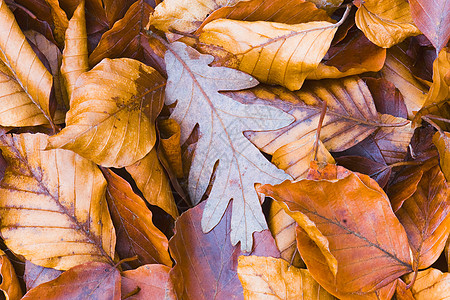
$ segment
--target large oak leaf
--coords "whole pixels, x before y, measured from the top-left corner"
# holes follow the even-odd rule
[[[236,70],[222,67],[208,67],[214,57],[207,55],[203,55],[182,43],[177,42],[172,44],[165,57],[168,75],[168,81],[166,91],[166,105],[177,103],[171,117],[181,125],[181,143],[185,142],[197,123],[201,134],[197,144],[189,175],[189,193],[193,202],[198,203],[207,189],[215,163],[219,161],[216,171],[216,177],[202,219],[203,232],[208,232],[218,224],[228,205],[229,201],[233,198],[233,211],[231,235],[231,241],[234,246],[241,240],[241,248],[250,251],[252,247],[252,233],[266,229],[267,227],[254,186],[255,183],[277,183],[289,177],[284,172],[278,169],[268,161],[262,155],[243,135],[243,130],[267,130],[276,129],[287,125],[292,121],[291,116],[276,108],[264,105],[246,105],[219,93],[220,90],[238,90],[255,86],[258,82],[249,75]]]
[[[105,167],[122,167],[130,165],[142,158],[153,148],[156,140],[155,125],[144,112],[149,107],[156,105],[161,107],[164,93],[165,80],[156,70],[132,59],[122,58],[113,60],[105,59],[90,71],[84,73],[79,77],[71,97],[71,107],[67,115],[66,122],[67,126],[59,133],[49,138],[48,149],[62,148],[71,150]]]
[[[314,243],[308,231],[310,227],[298,227],[297,234],[299,251],[314,278],[326,289],[331,293],[339,297],[353,295],[368,295],[396,280],[399,276],[412,271],[410,251],[406,234],[402,226],[395,216],[386,195],[376,182],[364,175],[359,175],[346,171],[333,180],[303,180],[293,183],[287,181],[276,186],[266,185],[260,187],[259,191],[282,203],[287,213],[293,215],[303,214],[312,221],[329,242],[329,251],[337,259],[337,271],[334,276],[329,264],[324,263],[323,251],[319,251],[318,244]]]
[[[93,261],[112,262],[115,244],[115,233],[109,213],[105,196],[106,182],[96,165],[73,152],[62,149],[43,151],[47,143],[47,136],[43,134],[27,134],[17,135],[5,135],[0,138],[2,154],[9,164],[1,184],[0,202],[1,232],[6,243],[11,250],[23,256],[38,265],[64,270],[85,262]]]

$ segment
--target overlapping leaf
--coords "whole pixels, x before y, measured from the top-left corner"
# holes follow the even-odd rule
[[[434,136],[433,137],[433,142],[436,146],[439,152],[440,161],[440,165],[443,173],[447,181],[449,181],[450,179],[450,156],[449,158],[450,152],[449,154],[450,148],[450,134],[447,132],[442,132],[444,131],[440,132],[436,132]]]
[[[71,97],[71,107],[67,115],[66,122],[67,126],[59,133],[49,138],[48,149],[62,148],[71,150],[105,167],[121,167],[131,165],[149,153],[156,141],[155,125],[143,111],[149,107],[162,106],[165,82],[164,78],[152,68],[132,59],[121,58],[113,60],[105,59],[93,69],[82,74],[79,78]]]
[[[25,263],[24,279],[27,291],[49,281],[53,280],[60,276],[63,272],[62,271],[50,268],[46,268],[32,263],[27,259]]]
[[[7,300],[18,300],[22,298],[22,293],[19,281],[13,266],[8,258],[4,252],[0,249],[0,273],[2,281],[0,285],[0,289]]]
[[[177,42],[172,44],[165,58],[169,77],[166,90],[166,105],[177,103],[171,117],[181,125],[181,143],[184,143],[197,123],[201,134],[197,144],[189,175],[189,193],[193,202],[198,203],[207,189],[215,163],[219,161],[216,171],[216,177],[202,219],[202,228],[206,233],[218,224],[231,199],[233,199],[233,211],[231,237],[231,241],[235,246],[240,240],[242,249],[250,251],[252,247],[252,233],[266,229],[267,227],[254,186],[255,183],[278,182],[289,177],[265,159],[259,151],[243,135],[243,130],[267,130],[279,128],[292,122],[291,116],[276,108],[263,105],[246,105],[219,93],[220,90],[236,90],[253,87],[258,83],[254,78],[237,70],[220,67],[209,67],[208,64],[213,61],[213,56],[203,55],[181,43]]]
[[[109,214],[105,196],[106,182],[97,166],[91,162],[70,151],[60,149],[47,151],[43,151],[47,143],[48,136],[41,134],[3,135],[0,140],[3,155],[9,164],[1,184],[0,202],[1,232],[6,243],[11,250],[24,256],[35,264],[62,270],[68,269],[79,264],[91,261],[112,262],[115,244],[115,232]]]
[[[433,268],[429,268],[429,269],[419,272],[415,281],[415,283],[411,288],[414,299],[419,300],[426,300],[431,299],[442,300],[450,298],[450,273],[443,273],[438,270]],[[412,273],[406,277],[406,283],[410,283],[412,279]]]

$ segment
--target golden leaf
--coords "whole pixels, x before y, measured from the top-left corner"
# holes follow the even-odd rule
[[[359,29],[363,31],[367,38],[377,45],[384,48],[389,48],[396,44],[402,42],[406,37],[418,35],[421,33],[414,24],[410,12],[409,3],[405,0],[358,0],[354,2],[359,7],[355,15],[355,22]]]
[[[417,273],[417,277],[414,284],[411,288],[415,300],[442,300],[450,298],[450,273],[443,273],[436,269],[431,268]],[[414,274],[408,274],[405,279],[405,283],[410,283]]]
[[[444,175],[447,181],[450,181],[450,134],[447,132],[439,131],[434,134],[433,138],[433,142],[438,150],[439,151],[440,163],[441,168]]]
[[[49,136],[42,134],[27,134],[17,135],[5,135],[0,138],[2,152],[9,164],[0,186],[0,201],[1,233],[8,247],[14,252],[22,255],[33,263],[46,267],[64,270],[88,261],[113,262],[115,242],[115,231],[109,214],[105,196],[106,182],[96,165],[71,151],[61,149],[44,151]]]
[[[79,77],[71,98],[71,108],[67,114],[66,122],[67,126],[59,133],[49,138],[48,149],[62,148],[72,150],[102,166],[109,167],[122,167],[130,165],[142,158],[153,148],[156,140],[155,125],[143,111],[147,106],[162,105],[165,82],[164,78],[152,68],[132,59],[123,58],[119,59],[105,59],[90,71],[84,73]]]

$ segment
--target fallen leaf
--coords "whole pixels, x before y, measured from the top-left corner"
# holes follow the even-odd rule
[[[324,9],[327,13],[332,14],[335,10],[339,8],[343,2],[343,0],[311,0],[310,2],[314,3],[318,8]]]
[[[411,15],[416,25],[421,31],[431,42],[436,49],[437,54],[446,45],[450,37],[450,14],[448,8],[450,4],[447,0],[435,0],[431,1],[417,0],[410,0],[409,3],[411,10]]]
[[[150,15],[153,11],[152,7],[143,0],[139,0],[132,5],[128,10],[123,19],[116,22],[112,28],[103,34],[97,46],[89,56],[89,64],[93,66],[100,62],[103,58],[112,58],[127,57],[139,60],[156,69],[160,74],[165,75],[164,53],[167,49],[160,41],[146,34],[144,27],[147,23]]]
[[[7,6],[4,0],[0,0],[0,28],[3,28],[0,31],[0,58],[13,75],[15,79],[30,99],[47,119],[50,124],[53,124],[52,121],[49,101],[52,84],[52,76],[40,61],[26,40],[15,19],[14,16]],[[32,124],[35,125],[43,124],[40,122],[36,122],[40,124]]]
[[[263,21],[253,22],[220,19],[212,21],[204,26],[199,38],[200,42],[221,47],[236,56],[238,62],[236,68],[250,74],[263,83],[274,84],[279,84],[291,90],[296,90],[300,89],[307,75],[317,68],[318,64],[327,52],[336,31],[348,14],[348,9],[340,22],[335,24],[322,21],[290,25],[282,23],[268,22]]]
[[[247,0],[168,0],[159,4],[155,9],[154,13],[150,16],[148,26],[152,25],[161,30],[167,33],[171,30],[188,33],[195,31],[202,23],[205,18],[216,9],[225,6],[230,6],[241,1],[249,1]]]
[[[158,128],[161,136],[160,141],[161,148],[168,162],[170,167],[175,174],[177,178],[182,178],[184,173],[183,170],[183,166],[181,152],[180,135],[181,137],[181,129],[179,125],[175,120],[171,119],[163,120],[158,122]]]
[[[162,106],[165,82],[164,78],[152,68],[132,59],[122,58],[113,60],[105,59],[91,70],[82,74],[78,79],[71,97],[71,106],[66,119],[67,126],[59,133],[49,138],[47,149],[63,148],[71,150],[105,167],[122,167],[130,165],[142,158],[153,148],[156,140],[155,125],[143,111],[146,107],[155,105],[154,101]]]
[[[325,290],[313,279],[308,270],[298,268],[291,266],[285,260],[269,257],[245,256],[240,256],[238,262],[238,275],[244,289],[244,299],[303,299],[307,300],[312,299],[322,300],[327,299],[336,299]]]
[[[376,291],[394,281],[400,276],[412,271],[410,251],[407,242],[407,237],[404,230],[392,211],[388,198],[376,182],[364,175],[348,172],[339,176],[337,180],[303,180],[293,183],[287,181],[276,186],[266,185],[260,187],[259,191],[282,203],[287,213],[298,217],[302,215],[310,220],[323,235],[329,244],[329,251],[337,261],[337,272],[330,269],[330,264],[324,263],[325,256],[323,250],[319,251],[318,244],[311,240],[310,226],[305,227],[300,222],[297,231],[297,240],[300,253],[313,277],[329,292],[339,298],[352,295],[364,295],[371,296]],[[358,219],[353,218],[358,215]]]
[[[140,189],[148,203],[152,205],[155,205],[161,208],[169,214],[175,219],[178,217],[178,212],[170,186],[168,179],[161,164],[158,159],[156,149],[152,149],[146,156],[132,165],[126,167],[126,169],[130,174],[136,183],[137,187]]]
[[[72,95],[76,82],[80,75],[89,70],[88,57],[88,50],[85,15],[85,1],[81,0],[72,17],[69,22],[64,41],[65,41],[61,69],[61,73],[64,79],[69,98],[72,99]],[[67,106],[70,107],[69,102]]]
[[[252,87],[259,83],[250,76],[237,70],[220,67],[209,67],[208,64],[214,60],[212,56],[202,54],[182,43],[176,42],[171,45],[165,57],[168,75],[166,94],[166,105],[177,103],[171,115],[181,126],[181,144],[185,142],[197,123],[201,134],[197,144],[189,175],[189,194],[194,204],[198,203],[207,189],[214,165],[219,160],[216,172],[216,178],[207,202],[202,221],[202,230],[207,233],[218,224],[224,213],[230,200],[233,199],[233,211],[231,237],[231,241],[234,246],[240,241],[243,251],[250,251],[252,247],[252,233],[267,228],[258,197],[254,188],[254,183],[278,182],[289,177],[265,159],[259,151],[243,135],[243,130],[267,130],[279,128],[290,123],[292,117],[276,108],[264,105],[245,105],[219,93],[218,90],[236,90]]]
[[[397,300],[414,300],[413,293],[412,295],[411,289],[407,289],[407,287],[405,283],[400,279],[398,279],[397,282],[395,296]]]
[[[376,0],[355,0],[354,2],[358,9],[355,15],[355,22],[359,29],[363,31],[367,38],[377,45],[384,48],[389,48],[401,42],[408,37],[418,35],[421,33],[417,27],[414,24],[411,14],[408,2],[404,0],[384,0],[380,1]]]
[[[116,230],[116,236],[117,240],[116,247],[117,253],[121,259],[125,259],[137,255],[137,260],[127,262],[134,268],[147,264],[153,264],[157,263],[164,264],[168,266],[172,265],[168,250],[168,240],[160,230],[153,224],[151,211],[146,206],[144,201],[134,193],[129,183],[108,169],[103,169],[103,174],[108,182],[106,193],[106,197],[114,226]]]
[[[51,16],[53,21],[53,25],[54,27],[53,32],[55,39],[58,43],[60,45],[62,45],[64,41],[65,33],[69,22],[66,14],[61,8],[58,0],[45,0],[45,2],[49,5],[51,12]]]
[[[269,231],[265,230],[254,234],[255,241],[251,252],[243,253],[239,246],[232,246],[230,239],[230,232],[232,228],[231,204],[217,226],[207,233],[203,233],[200,223],[203,212],[206,208],[206,203],[202,202],[195,207],[188,210],[177,219],[175,226],[175,234],[169,242],[170,254],[177,264],[169,271],[178,299],[243,299],[243,290],[237,274],[238,259],[239,255],[249,255],[279,257],[279,252]]]
[[[121,282],[121,291],[122,297],[130,300],[162,299],[177,299],[174,290],[172,282],[169,275],[170,268],[164,265],[145,265],[136,269],[123,272]],[[134,293],[138,288],[138,292],[136,294],[132,295]],[[130,295],[129,297],[125,296]]]
[[[444,248],[450,232],[450,191],[446,181],[438,165],[435,166],[423,173],[422,177],[417,186],[416,190],[412,196],[405,200],[403,204],[396,213],[398,218],[405,229],[417,268],[422,269],[429,267],[437,260]]]
[[[26,286],[26,290],[28,291],[42,284],[55,279],[60,276],[64,272],[54,269],[50,268],[46,268],[32,263],[28,260],[26,260],[25,265],[24,279]]]
[[[374,101],[377,111],[382,114],[389,114],[395,117],[398,117],[406,119],[408,116],[408,112],[402,95],[395,85],[383,78],[363,78],[368,87],[370,91]]]
[[[305,136],[315,134],[322,109],[323,100],[327,102],[327,110],[321,130],[320,139],[328,151],[342,151],[351,147],[366,138],[380,126],[394,126],[382,123],[374,104],[370,92],[364,82],[359,77],[350,77],[341,79],[314,81],[310,81],[299,91],[293,92],[277,87],[259,87],[245,91],[233,92],[233,98],[250,103],[269,103],[274,106],[279,107],[295,117],[296,121],[281,129],[268,132],[246,132],[246,137],[250,139],[258,148],[267,153],[272,154],[281,147]]]
[[[18,300],[22,298],[22,293],[19,281],[14,270],[13,266],[4,252],[0,249],[0,273],[2,281],[1,280],[0,289],[7,300]]]
[[[444,175],[447,181],[449,181],[450,179],[450,159],[449,155],[450,147],[450,134],[447,132],[442,132],[436,132],[433,137],[433,142],[438,150],[440,159],[439,158],[441,168]]]
[[[417,273],[417,277],[414,284],[411,288],[414,299],[419,300],[426,300],[430,299],[437,300],[442,300],[450,298],[450,273],[443,273],[436,269],[430,268],[428,269]],[[410,274],[405,277],[405,283],[410,283],[413,275]]]
[[[111,262],[114,256],[115,232],[109,214],[105,197],[106,182],[95,164],[67,150],[57,150],[43,151],[49,137],[43,134],[22,134],[18,135],[5,135],[0,138],[2,154],[9,164],[2,181],[0,197],[1,233],[8,247],[14,252],[22,255],[33,263],[46,267],[65,270],[82,263],[92,261]]]
[[[120,290],[121,280],[120,274],[116,268],[104,263],[96,262],[91,262],[75,266],[62,274],[57,278],[28,291],[22,299],[47,299],[49,300],[66,299],[118,300],[122,298]]]
[[[377,182],[381,188],[384,188],[388,182],[390,176],[392,171],[391,168],[384,163],[379,162],[363,156],[342,156],[336,158],[337,164],[346,168],[352,171],[361,173],[369,176]]]

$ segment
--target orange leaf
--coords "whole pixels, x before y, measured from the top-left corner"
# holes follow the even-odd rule
[[[450,148],[450,133],[446,132],[439,132],[439,131],[434,134],[433,138],[433,142],[438,150],[439,151],[440,163],[441,168],[447,181],[450,181],[450,152],[449,154]]]
[[[181,129],[179,125],[175,120],[171,119],[163,120],[158,122],[158,128],[160,132],[161,137],[160,142],[161,148],[167,160],[170,167],[175,174],[177,178],[182,178],[184,173],[183,172],[183,165],[182,161],[180,140],[181,134]]]
[[[18,300],[22,298],[22,292],[19,281],[14,270],[13,266],[4,252],[0,249],[0,271],[1,279],[0,289],[4,294],[7,300]]]
[[[442,300],[450,298],[450,273],[443,273],[437,269],[429,268],[429,269],[419,272],[416,279],[414,284],[411,289],[415,300],[427,300],[431,299],[436,300]],[[410,283],[414,274],[409,274],[405,279],[405,283]]]

